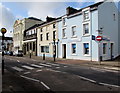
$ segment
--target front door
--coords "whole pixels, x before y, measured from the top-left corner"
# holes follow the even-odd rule
[[[111,45],[111,60],[113,60],[113,43],[111,43],[110,47]]]
[[[63,46],[62,50],[63,48],[63,58],[66,58],[66,44],[63,44],[62,48]]]

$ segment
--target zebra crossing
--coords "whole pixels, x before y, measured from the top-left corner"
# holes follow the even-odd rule
[[[41,69],[44,68],[53,68],[51,67],[55,68],[60,69],[58,68],[64,67],[68,67],[64,65],[62,66],[60,64],[52,63],[41,63],[37,64],[28,64],[24,65],[26,64],[22,65],[10,67],[13,69],[19,72],[22,72],[26,70],[33,70],[37,68],[40,70],[37,70],[37,72],[42,71]]]

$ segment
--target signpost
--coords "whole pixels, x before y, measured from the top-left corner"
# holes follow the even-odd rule
[[[2,38],[2,76],[4,73],[4,34],[8,31],[4,28],[1,28]]]
[[[97,35],[96,40],[99,41],[98,45],[99,49],[99,62],[101,65],[101,59],[102,59],[100,55],[100,45],[100,41],[102,41],[102,36],[98,36]]]

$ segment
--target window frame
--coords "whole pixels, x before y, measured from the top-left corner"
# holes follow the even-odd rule
[[[90,43],[88,42],[83,42],[83,54],[85,56],[90,56]],[[84,44],[88,44],[88,53],[85,53],[85,46],[84,48],[85,45]]]
[[[66,38],[66,28],[63,28],[62,31],[62,38]],[[63,32],[64,29],[64,34]]]
[[[76,43],[72,43],[71,46],[71,54],[74,55],[77,53],[77,45]],[[76,46],[75,50],[75,54],[74,52],[73,48],[74,50],[73,45],[75,45]]]
[[[91,35],[90,34],[90,24],[91,23],[87,22],[82,24],[83,30],[83,36]],[[86,29],[85,31],[85,25],[88,25],[88,33],[85,33]]]
[[[77,35],[76,36],[77,31],[76,28],[78,27],[74,25],[71,27],[71,33],[72,37],[76,37]],[[75,31],[73,31],[73,29],[75,26]],[[74,36],[73,33],[73,32],[75,32]]]

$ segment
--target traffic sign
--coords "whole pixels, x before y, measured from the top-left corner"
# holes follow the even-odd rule
[[[96,39],[97,41],[101,41],[102,40],[102,36],[97,36]]]

